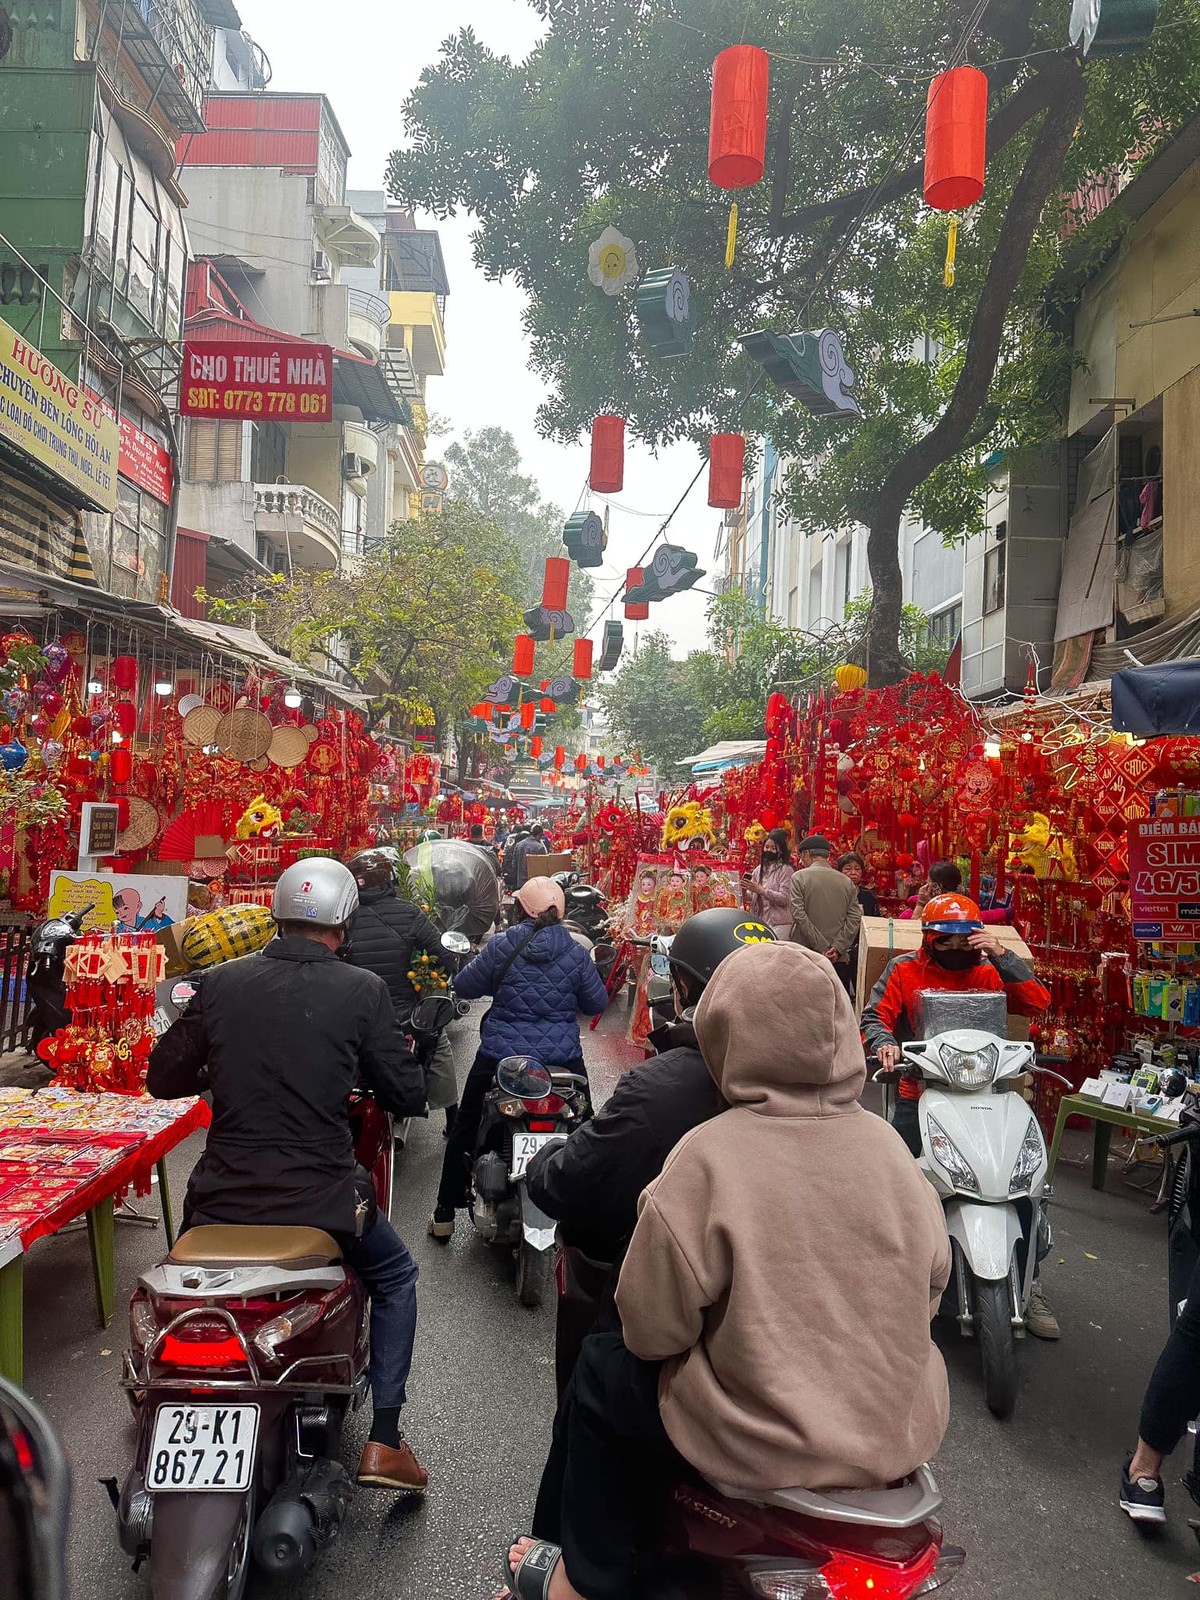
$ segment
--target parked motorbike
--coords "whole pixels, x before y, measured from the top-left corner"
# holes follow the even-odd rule
[[[275,1578],[298,1579],[338,1536],[353,1491],[339,1456],[345,1416],[366,1398],[369,1349],[367,1296],[331,1236],[312,1228],[224,1226],[193,1228],[179,1238],[164,1262],[141,1276],[130,1303],[130,1348],[125,1356],[123,1381],[137,1428],[133,1464],[116,1501],[121,1544],[137,1565],[148,1558],[152,1600],[241,1600],[253,1562]],[[390,1213],[394,1152],[391,1119],[365,1091],[350,1101],[356,1161],[370,1173],[381,1212]]]
[[[34,929],[31,942],[31,954],[26,977],[26,995],[33,1012],[32,1049],[70,1021],[72,1016],[66,1007],[65,958],[67,949],[80,938],[84,921],[94,908],[94,903],[84,908],[44,922]]]
[[[1016,1403],[1018,1386],[1015,1340],[1025,1338],[1025,1317],[1037,1265],[1049,1249],[1052,1237],[1046,1210],[1047,1151],[1040,1126],[1029,1105],[1011,1087],[1028,1072],[1048,1070],[1035,1066],[1033,1045],[1004,1038],[1007,1020],[1004,996],[965,996],[974,1017],[984,1008],[995,1013],[995,1032],[956,1028],[902,1046],[907,1069],[920,1075],[927,1086],[918,1103],[922,1150],[917,1161],[944,1204],[953,1253],[953,1278],[959,1328],[964,1337],[979,1336],[986,1404],[998,1418],[1010,1415]],[[936,995],[938,1013],[944,1018],[964,996]]]
[[[524,1182],[526,1167],[536,1152],[552,1138],[566,1136],[591,1114],[590,1097],[585,1076],[544,1067],[529,1056],[512,1056],[499,1062],[493,1087],[486,1093],[472,1167],[470,1213],[476,1230],[485,1243],[510,1247],[516,1252],[516,1291],[521,1304],[532,1308],[542,1304],[553,1272],[556,1223],[532,1203]]]
[[[1190,1092],[1184,1095],[1178,1132],[1156,1137],[1153,1142],[1162,1151],[1168,1164],[1164,1177],[1168,1225],[1168,1279],[1169,1325],[1173,1329],[1186,1301],[1194,1270],[1200,1258],[1200,1097]],[[1200,1509],[1200,1427],[1192,1440],[1192,1462],[1182,1481],[1196,1506]],[[1182,1092],[1184,1074],[1177,1071],[1167,1076],[1177,1081],[1166,1086],[1170,1099]],[[1200,1515],[1189,1519],[1190,1526],[1200,1542]]]
[[[745,1495],[691,1478],[676,1480],[667,1494],[656,1550],[643,1557],[634,1594],[638,1600],[713,1600],[743,1596],[774,1600],[825,1600],[866,1596],[902,1600],[943,1590],[963,1564],[964,1551],[945,1545],[939,1520],[942,1496],[928,1467],[923,1467],[901,1484],[882,1490],[831,1491],[821,1494],[795,1489]]]

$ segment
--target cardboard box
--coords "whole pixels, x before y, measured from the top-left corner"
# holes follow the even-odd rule
[[[864,916],[861,926],[857,986],[857,1010],[860,1015],[869,998],[872,989],[890,960],[896,956],[918,950],[923,939],[920,921]],[[1004,947],[1032,966],[1032,953],[1013,927],[1006,925],[988,926],[986,931],[996,937]],[[1029,1019],[1009,1014],[1009,1037],[1013,1039],[1028,1039]]]
[[[552,876],[560,872],[575,870],[575,861],[572,853],[554,853],[543,855],[529,855],[526,859],[528,877],[545,877]]]
[[[156,932],[156,940],[163,949],[166,957],[166,977],[175,979],[191,970],[191,965],[182,954],[182,939],[196,919],[189,918],[181,922],[172,924]]]

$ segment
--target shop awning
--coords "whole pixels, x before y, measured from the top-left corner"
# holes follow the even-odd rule
[[[681,760],[677,765],[690,767],[694,772],[716,772],[731,766],[747,764],[762,760],[766,750],[766,740],[722,741],[708,747],[698,754]]]
[[[283,677],[291,679],[299,685],[314,688],[345,704],[361,708],[369,705],[369,698],[326,675],[296,662],[272,649],[254,630],[171,614],[171,625],[216,653],[233,657],[248,664],[266,667]]]
[[[1112,680],[1112,722],[1115,730],[1145,737],[1200,735],[1200,659],[1168,661],[1157,665],[1126,668],[1114,674]]]

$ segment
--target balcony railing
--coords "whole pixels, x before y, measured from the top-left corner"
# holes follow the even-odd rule
[[[339,511],[316,492],[303,485],[281,484],[254,484],[256,531],[270,541],[272,545],[288,554],[296,566],[320,570],[338,566],[341,550],[341,517]]]
[[[381,296],[353,287],[349,289],[349,308],[351,312],[362,316],[374,322],[381,331],[388,326],[390,319],[390,306],[387,300]]]
[[[184,131],[199,132],[204,130],[202,107],[208,80],[212,42],[212,26],[177,0],[108,0],[100,9],[105,31],[112,34],[152,91],[147,110],[157,104],[170,121]]]

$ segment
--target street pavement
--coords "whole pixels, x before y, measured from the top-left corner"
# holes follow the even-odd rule
[[[1141,1392],[1166,1333],[1165,1226],[1114,1164],[1105,1194],[1092,1193],[1083,1170],[1084,1144],[1068,1138],[1054,1208],[1056,1239],[1043,1279],[1065,1329],[1060,1344],[1027,1343],[1021,1352],[1022,1392],[1015,1418],[1000,1424],[984,1408],[977,1349],[948,1326],[937,1333],[951,1374],[953,1420],[935,1471],[945,1494],[947,1538],[967,1549],[969,1563],[948,1594],[966,1600],[1106,1600],[1112,1595],[1183,1596],[1189,1575],[1200,1570],[1200,1550],[1189,1530],[1180,1456],[1170,1466],[1168,1531],[1156,1538],[1141,1538],[1115,1507],[1120,1454],[1133,1443]],[[358,1492],[338,1546],[323,1556],[306,1582],[286,1587],[253,1580],[250,1600],[394,1600],[484,1600],[497,1590],[502,1548],[528,1521],[553,1409],[553,1311],[521,1309],[513,1291],[511,1262],[480,1244],[463,1221],[448,1247],[424,1235],[444,1146],[440,1115],[414,1127],[399,1167],[394,1220],[419,1261],[421,1319],[405,1430],[432,1477],[424,1500]],[[163,1252],[162,1232],[123,1223],[117,1237],[118,1312],[108,1331],[95,1330],[87,1236],[80,1230],[35,1246],[26,1266],[26,1385],[59,1430],[74,1463],[75,1487],[71,1556],[73,1595],[91,1600],[132,1600],[149,1592],[145,1577],[133,1575],[117,1544],[114,1517],[99,1479],[124,1475],[129,1449],[128,1411],[119,1383],[125,1299],[137,1276]],[[619,1005],[585,1041],[598,1100],[639,1056],[621,1038],[626,1015]],[[453,1028],[460,1078],[469,1064],[476,1037],[474,1017]],[[177,1207],[200,1143],[193,1141],[172,1164]],[[348,1432],[347,1463],[353,1467],[367,1428],[361,1413]]]

